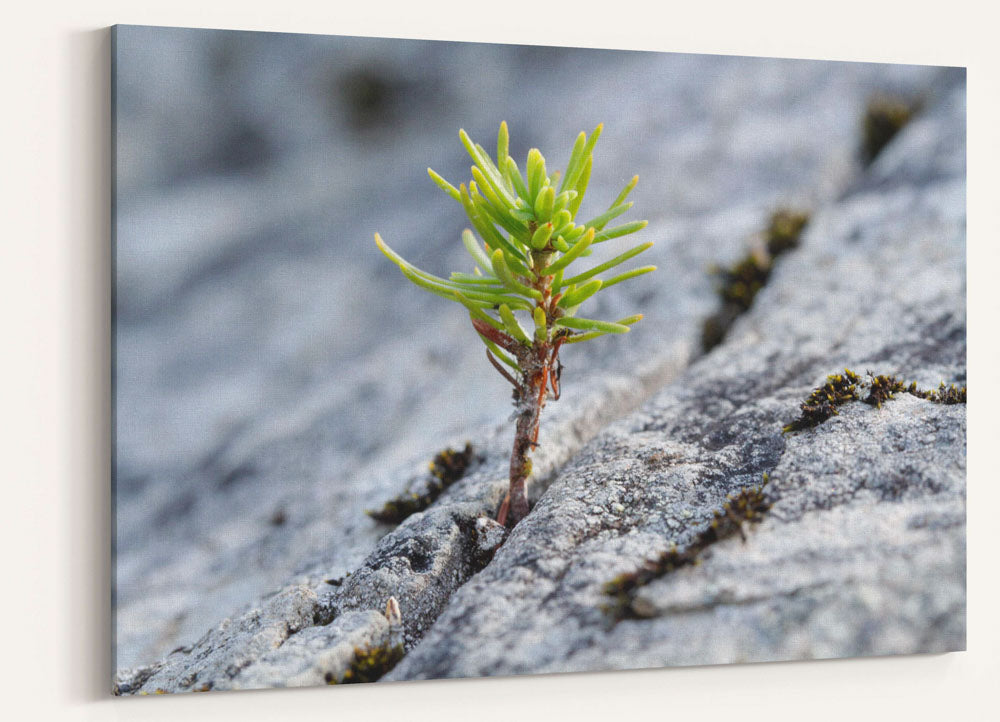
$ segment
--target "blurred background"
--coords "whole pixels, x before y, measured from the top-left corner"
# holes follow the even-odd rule
[[[658,243],[641,261],[659,265],[659,272],[601,295],[593,316],[613,319],[642,309],[648,317],[625,339],[607,339],[565,355],[564,398],[594,370],[636,366],[668,348],[681,365],[699,352],[693,331],[716,304],[708,266],[736,259],[776,207],[808,208],[843,191],[859,169],[860,123],[866,103],[877,92],[919,99],[954,79],[938,68],[543,47],[118,26],[113,46],[115,174],[115,619],[117,668],[151,663],[292,578],[311,582],[350,571],[385,530],[361,513],[399,491],[407,476],[441,449],[505,421],[510,411],[509,388],[487,365],[462,308],[414,288],[374,247],[374,231],[410,261],[437,274],[471,267],[458,236],[467,224],[460,208],[427,178],[428,165],[455,184],[468,180],[470,162],[457,138],[460,127],[490,149],[501,119],[511,126],[511,152],[521,165],[529,147],[540,147],[551,168],[563,167],[576,133],[605,124],[582,217],[600,214],[633,174],[641,175],[629,220],[648,218],[651,226],[632,239]]]

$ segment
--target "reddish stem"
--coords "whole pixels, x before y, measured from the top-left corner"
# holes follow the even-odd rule
[[[509,491],[498,515],[498,521],[505,525],[514,526],[528,514],[529,508],[526,491],[526,482],[532,471],[531,450],[537,444],[540,414],[545,402],[548,385],[549,366],[544,361],[539,368],[516,389],[522,403],[517,417],[515,436],[509,469]]]
[[[497,521],[512,528],[529,513],[526,483],[532,471],[531,451],[538,443],[540,414],[545,405],[550,387],[555,398],[559,398],[558,357],[563,338],[557,335],[553,340],[536,338],[530,346],[515,343],[509,350],[514,353],[522,371],[515,384],[514,399],[518,409],[514,441],[509,468],[509,489],[497,515]],[[552,276],[545,276],[536,280],[532,285],[543,294],[537,305],[544,311],[550,328],[557,315],[557,297],[553,298],[550,291]],[[483,322],[476,324],[477,331],[501,346],[498,336],[507,336]],[[492,333],[486,334],[483,327],[488,327]]]

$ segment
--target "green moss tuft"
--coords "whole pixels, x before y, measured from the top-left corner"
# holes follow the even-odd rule
[[[411,515],[426,509],[451,485],[463,477],[476,458],[471,443],[467,443],[461,452],[448,448],[438,453],[429,464],[429,477],[422,479],[416,488],[412,488],[385,503],[381,509],[366,511],[368,515],[380,522],[392,524],[398,524]]]
[[[332,673],[327,673],[325,680],[329,685],[375,682],[390,671],[404,657],[404,649],[401,643],[393,646],[383,645],[366,648],[355,648],[352,663],[342,678],[338,680]]]
[[[876,376],[868,372],[869,382],[868,381],[869,394],[864,400],[865,403],[880,408],[885,401],[894,398],[894,394],[905,390],[905,384],[894,376],[890,375],[880,375]]]
[[[799,238],[810,217],[805,213],[785,209],[774,212],[758,243],[747,254],[731,267],[713,269],[717,282],[717,292],[722,302],[721,309],[704,321],[702,335],[702,346],[706,352],[720,343],[735,320],[750,308],[756,295],[767,283],[776,259],[799,245]]]
[[[814,427],[825,421],[838,413],[837,407],[859,398],[857,392],[857,387],[861,380],[859,376],[846,368],[843,374],[836,374],[828,376],[825,384],[813,390],[800,407],[800,417],[783,428],[783,433]]]
[[[461,453],[449,448],[438,453],[430,463],[429,468],[431,475],[440,481],[445,488],[464,476],[474,457],[472,445],[467,442]]]
[[[784,209],[778,211],[772,215],[768,228],[765,235],[766,248],[772,259],[798,247],[801,234],[810,219],[807,213]]]
[[[872,98],[869,102],[864,115],[862,145],[861,152],[863,161],[866,165],[870,164],[883,149],[912,118],[918,108],[918,104],[893,96],[881,95]]]
[[[921,390],[914,381],[908,385],[894,375],[875,375],[868,371],[866,382],[853,372],[845,368],[844,374],[828,376],[826,384],[815,389],[801,406],[801,417],[782,428],[784,433],[815,427],[838,413],[836,407],[851,401],[859,400],[858,387],[867,388],[868,394],[864,399],[864,403],[880,408],[886,402],[902,392],[936,403],[947,405],[966,403],[967,394],[966,387],[946,386],[943,381],[937,390]]]
[[[764,474],[762,485],[744,489],[736,494],[730,494],[720,508],[714,511],[712,520],[685,549],[679,550],[675,545],[655,558],[647,561],[637,570],[619,575],[605,584],[602,589],[603,593],[613,599],[602,607],[613,620],[648,618],[656,613],[637,602],[638,591],[651,582],[683,567],[698,564],[702,553],[708,546],[737,534],[745,540],[744,524],[760,523],[772,504],[763,491],[768,482],[768,475]]]
[[[909,393],[920,398],[936,403],[947,405],[962,404],[967,403],[967,390],[965,386],[959,387],[954,384],[947,387],[943,380],[937,390],[919,390],[914,382],[905,390]]]

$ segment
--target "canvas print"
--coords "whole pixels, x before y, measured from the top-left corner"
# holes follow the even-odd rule
[[[965,648],[966,328],[966,75],[962,68],[393,39],[119,26],[113,28],[114,693],[133,695],[942,652]]]

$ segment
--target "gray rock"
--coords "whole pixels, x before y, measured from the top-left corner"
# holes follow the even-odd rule
[[[505,527],[489,517],[479,517],[476,521],[475,531],[477,548],[480,553],[484,555],[491,555],[494,551],[502,542],[506,536],[507,531]]]
[[[477,128],[458,117],[474,108],[485,133],[506,116],[516,142],[560,149],[581,127],[607,121],[601,156],[612,166],[592,181],[592,195],[609,199],[635,170],[644,177],[634,196],[658,245],[643,257],[661,268],[650,283],[616,287],[594,315],[616,317],[641,308],[648,316],[629,336],[566,349],[563,399],[546,407],[531,492],[539,506],[490,560],[491,517],[503,495],[511,436],[508,391],[499,377],[484,385],[485,362],[461,312],[408,286],[366,240],[329,243],[330,227],[347,239],[367,239],[376,227],[404,254],[438,272],[462,265],[457,210],[437,196],[430,182],[391,172],[402,164],[434,165],[450,179],[465,175],[453,136],[411,126],[406,144],[355,137],[346,125],[276,157],[268,172],[180,181],[166,208],[147,206],[153,165],[136,168],[119,207],[119,377],[116,613],[122,693],[318,683],[343,672],[354,647],[381,644],[390,630],[382,611],[391,595],[399,600],[409,654],[391,678],[467,672],[473,666],[459,654],[446,670],[435,661],[451,635],[485,660],[502,651],[522,671],[588,662],[571,645],[604,623],[590,597],[605,579],[675,540],[690,539],[725,494],[773,469],[772,487],[785,493],[753,540],[796,502],[806,506],[787,522],[807,525],[820,496],[791,493],[807,477],[779,471],[795,439],[773,433],[822,377],[847,363],[904,374],[928,386],[965,368],[943,351],[965,342],[960,277],[964,270],[964,170],[955,143],[964,142],[961,77],[928,68],[626,53],[611,67],[603,53],[524,58],[481,47],[473,55],[515,78],[527,62],[537,74],[526,103],[532,122],[462,86],[447,90],[457,100],[446,126]],[[803,249],[780,264],[753,312],[735,326],[727,343],[668,386],[700,353],[701,320],[716,307],[707,265],[734,259],[779,203],[819,208]],[[437,451],[470,439],[484,460],[429,508],[390,531],[362,514],[406,488]],[[862,103],[876,89],[926,93],[934,102],[862,176],[854,157]],[[561,63],[573,63],[593,101],[579,118],[542,99],[561,92]],[[508,603],[537,618],[518,642],[480,616]],[[919,505],[913,535],[918,547],[942,528],[961,538],[961,528]],[[845,410],[829,430],[863,412],[861,425],[928,402],[899,399],[880,410]],[[208,197],[220,218],[172,238],[162,219],[200,217]],[[928,486],[951,461],[923,451],[906,458]],[[935,438],[953,439],[960,407],[934,407]],[[874,469],[869,480],[839,490],[847,498],[878,494],[884,478]],[[541,667],[529,651],[546,634],[565,638]],[[671,605],[666,579],[642,593],[654,608]],[[404,73],[417,51],[410,46],[385,60],[391,73]],[[564,574],[587,591],[569,608],[562,602]],[[427,67],[451,67],[453,47],[421,56]],[[292,587],[295,608],[276,608],[270,590]],[[294,65],[313,61],[339,46],[318,41]],[[358,277],[379,304],[351,302]],[[378,192],[398,199],[391,208],[360,202]],[[540,551],[524,540],[531,528],[552,546]],[[892,558],[874,555],[870,565],[893,573]],[[141,237],[155,253],[136,253],[126,242]],[[361,184],[346,201],[339,189],[356,176]],[[225,614],[237,620],[194,640]],[[924,498],[906,485],[899,504]],[[820,539],[825,520],[802,536]],[[626,649],[608,641],[608,659]],[[323,582],[350,572],[339,588]],[[627,417],[663,387],[653,403]],[[247,108],[278,101],[259,97]]]
[[[402,655],[403,635],[403,623],[398,603],[390,596],[384,615],[373,611],[348,613],[338,617],[328,624],[312,626],[290,638],[279,648],[263,656],[259,661],[245,669],[227,686],[224,680],[222,686],[236,689],[265,688],[287,686],[307,686],[342,683],[360,655],[370,654],[375,650],[383,650]]]
[[[357,651],[387,644],[389,625],[384,616],[373,610],[365,612],[352,612],[339,617],[328,625],[310,627],[291,637],[280,647],[264,656],[233,679],[227,688],[242,689],[324,685],[340,679],[355,657]]]
[[[119,672],[115,684],[116,694],[135,693],[145,694],[184,691],[206,691],[213,688],[222,688],[246,668],[282,645],[290,636],[314,624],[318,599],[313,591],[304,587],[293,587],[280,593],[259,608],[253,609],[233,620],[225,619],[194,645],[176,649],[163,661],[151,666]]]

